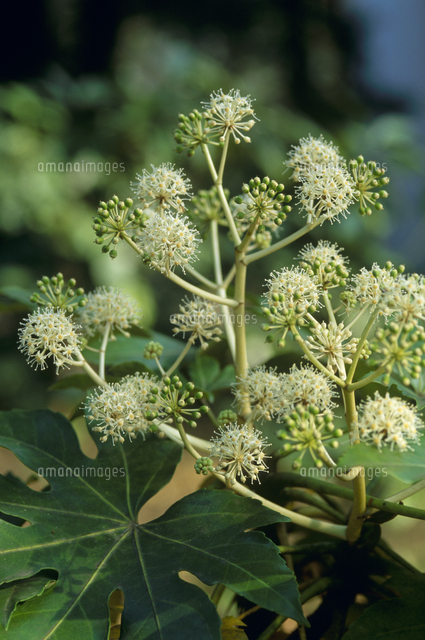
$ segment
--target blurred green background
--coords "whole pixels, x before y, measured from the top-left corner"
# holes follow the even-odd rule
[[[396,264],[405,263],[408,271],[425,271],[424,240],[423,140],[425,127],[425,98],[422,65],[425,55],[421,26],[425,23],[425,6],[414,0],[277,0],[218,0],[205,8],[197,2],[140,2],[129,0],[106,4],[93,0],[43,0],[23,9],[19,3],[10,6],[1,44],[0,101],[0,305],[0,403],[3,408],[66,407],[79,402],[79,394],[72,397],[46,390],[55,380],[54,369],[34,373],[17,350],[18,324],[28,310],[24,299],[16,300],[16,286],[33,292],[37,278],[62,271],[66,278],[73,277],[88,291],[101,284],[123,287],[140,301],[144,314],[143,324],[171,335],[169,317],[185,293],[145,266],[123,246],[114,262],[93,243],[92,218],[99,202],[116,194],[122,199],[131,194],[129,184],[142,169],[168,161],[184,168],[196,190],[210,187],[209,176],[199,150],[192,159],[176,153],[172,132],[177,124],[177,114],[199,108],[213,90],[235,88],[255,98],[255,112],[260,120],[251,131],[252,144],[232,145],[224,181],[233,196],[240,193],[241,183],[258,174],[281,180],[286,153],[302,136],[323,134],[326,140],[334,140],[347,160],[360,154],[388,166],[390,196],[383,211],[362,220],[354,206],[349,217],[340,224],[325,225],[286,251],[271,256],[248,274],[250,294],[260,295],[264,279],[274,269],[289,266],[304,243],[322,238],[338,242],[350,257],[353,270],[390,259]],[[257,326],[249,326],[251,364],[261,364],[271,352]],[[46,163],[95,163],[104,170],[57,172],[45,171]],[[283,226],[283,233],[292,233],[302,222],[294,212]],[[211,276],[207,239],[199,269]],[[222,251],[227,267],[232,257],[230,242]],[[403,539],[406,520],[395,533]],[[214,350],[225,362],[227,354]],[[413,550],[412,561],[421,556]]]
[[[20,36],[6,28],[0,91],[0,227],[1,231],[0,286],[6,295],[16,285],[32,291],[37,278],[61,271],[89,290],[100,284],[122,286],[140,300],[144,311],[144,325],[169,333],[168,315],[176,310],[182,294],[123,248],[113,262],[94,245],[91,220],[100,199],[130,196],[129,183],[143,168],[169,161],[184,167],[196,190],[211,185],[199,150],[192,159],[175,154],[172,133],[179,112],[188,113],[214,90],[236,88],[256,99],[255,110],[260,120],[252,131],[252,144],[231,148],[225,184],[234,196],[240,192],[241,183],[258,174],[282,180],[282,163],[290,146],[309,133],[334,140],[347,160],[360,154],[388,165],[391,196],[384,211],[364,220],[354,211],[344,223],[321,227],[309,241],[322,237],[338,241],[350,256],[354,268],[388,260],[406,263],[409,270],[425,267],[422,248],[422,187],[414,183],[422,171],[422,153],[417,131],[417,106],[412,93],[388,82],[381,86],[374,70],[374,22],[361,8],[362,3],[315,1],[217,2],[201,16],[198,3],[138,2],[127,0],[111,6],[92,1],[55,0],[32,4],[24,16],[19,16]],[[0,332],[2,354],[0,399],[4,408],[44,406],[53,371],[32,372],[16,349],[16,330],[24,308],[4,298]],[[258,295],[265,275],[290,262],[305,240],[289,251],[270,257],[260,270],[250,270],[250,288]],[[58,172],[46,171],[46,163],[95,163],[104,170]],[[399,29],[403,27],[393,2],[386,2],[386,11]],[[284,225],[284,234],[297,229],[301,219],[294,213]],[[406,69],[419,64],[405,51]],[[208,272],[211,268],[206,250],[201,265]],[[262,344],[263,336],[254,336],[254,349]],[[392,41],[390,47],[406,48],[406,43]]]

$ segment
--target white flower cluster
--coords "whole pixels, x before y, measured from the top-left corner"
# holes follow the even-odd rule
[[[356,352],[358,343],[358,338],[351,338],[352,332],[341,323],[337,325],[335,322],[325,323],[326,322],[318,323],[311,329],[312,335],[308,336],[308,345],[318,359],[327,358],[326,367],[333,373],[338,373],[341,379],[345,380],[346,376],[345,364],[351,364],[352,360],[350,356]]]
[[[320,219],[322,223],[326,220],[335,221],[341,213],[345,218],[349,206],[357,199],[357,195],[356,186],[351,176],[344,166],[331,166],[324,171],[313,173],[308,173],[303,177],[301,186],[297,187],[297,195],[302,210],[306,211],[307,223],[311,223],[316,220]]]
[[[368,444],[373,444],[380,450],[389,444],[391,451],[396,447],[401,452],[412,448],[407,442],[419,442],[419,432],[424,426],[418,415],[415,407],[396,397],[392,397],[387,393],[384,398],[376,391],[374,399],[369,398],[359,406],[360,416],[358,420],[358,427],[360,439]]]
[[[250,96],[242,97],[239,90],[231,89],[227,95],[221,89],[210,94],[210,101],[203,103],[205,110],[204,117],[208,119],[209,135],[216,133],[220,136],[220,141],[224,142],[227,132],[232,133],[235,143],[239,144],[241,138],[248,143],[251,141],[249,137],[245,135],[255,124],[255,120],[251,119],[255,116]],[[245,119],[250,116],[249,120]]]
[[[266,370],[265,366],[261,366],[252,370],[250,368],[244,377],[239,379],[240,384],[234,384],[232,388],[236,402],[240,407],[248,398],[255,414],[254,420],[262,419],[271,420],[273,416],[281,394],[280,383],[280,375],[275,373],[275,369]]]
[[[390,313],[394,313],[394,320],[398,321],[402,320],[416,324],[420,320],[425,321],[425,278],[417,274],[413,274],[409,276],[400,276],[395,279],[392,290],[387,290],[383,296],[383,307]]]
[[[196,229],[185,217],[181,217],[177,214],[164,214],[163,216],[153,213],[146,222],[137,241],[144,254],[144,258],[149,259],[150,267],[159,269],[163,273],[168,273],[178,266],[184,271],[185,266],[198,259],[198,244],[202,242]]]
[[[236,402],[239,406],[248,399],[254,411],[254,420],[265,419],[269,421],[276,417],[278,423],[289,413],[299,406],[306,407],[314,405],[322,412],[336,406],[332,399],[337,395],[335,384],[330,381],[328,377],[312,366],[302,366],[293,365],[289,373],[276,373],[276,369],[267,369],[264,365],[248,371],[245,377],[239,379],[240,384],[234,385],[232,389]]]
[[[223,427],[219,427],[219,431],[215,432],[217,437],[212,438],[212,447],[210,453],[211,457],[219,457],[219,463],[214,470],[219,473],[224,473],[225,478],[233,485],[238,477],[245,484],[247,477],[251,478],[251,483],[255,480],[259,480],[259,472],[268,470],[264,460],[266,456],[263,449],[269,445],[258,430],[254,430],[250,431],[246,425],[241,426],[236,423],[232,423]]]
[[[390,311],[386,303],[382,304],[384,296],[387,292],[392,297],[394,291],[395,279],[389,270],[382,268],[375,262],[370,270],[362,268],[358,274],[353,275],[351,282],[351,289],[358,302],[363,306],[366,305],[370,306],[372,312],[376,309],[379,309],[379,315],[387,315]]]
[[[310,135],[306,138],[301,138],[298,146],[293,146],[292,150],[288,153],[289,159],[283,163],[288,168],[294,170],[291,177],[295,181],[299,181],[305,178],[309,174],[314,174],[323,172],[333,168],[345,167],[345,161],[339,154],[338,148],[331,142],[326,142],[321,134],[320,138],[315,138]]]
[[[22,322],[23,327],[19,329],[19,350],[27,354],[27,362],[36,368],[45,369],[47,359],[51,357],[56,367],[56,374],[62,366],[75,364],[75,356],[80,360],[79,348],[81,341],[77,334],[78,326],[73,323],[70,317],[66,315],[64,310],[47,307],[37,309]]]
[[[336,406],[332,399],[337,396],[336,387],[327,376],[316,369],[312,366],[302,366],[293,365],[289,373],[285,374],[281,374],[280,387],[279,402],[276,408],[278,411],[278,423],[285,416],[290,413],[299,406],[307,407],[314,404],[322,413]]]
[[[346,257],[340,255],[343,249],[338,247],[336,243],[332,244],[328,241],[324,241],[320,240],[316,246],[310,243],[304,246],[299,253],[299,258],[302,262],[300,264],[309,274],[318,276],[319,281],[323,288],[329,288],[342,285],[341,279],[347,278],[349,274],[347,265],[348,261]]]
[[[185,211],[184,200],[189,200],[191,197],[191,182],[185,177],[182,169],[176,170],[172,164],[168,163],[164,163],[157,167],[151,164],[152,170],[151,174],[144,168],[142,175],[136,174],[137,181],[131,183],[132,189],[140,199],[146,209],[151,208],[155,210],[165,210],[174,209],[180,213]]]
[[[171,323],[177,325],[172,331],[176,334],[182,332],[184,337],[186,332],[191,334],[190,338],[193,342],[198,338],[200,341],[202,350],[208,348],[208,341],[212,340],[216,342],[221,341],[219,336],[223,333],[220,328],[221,318],[214,303],[200,297],[194,295],[192,300],[185,297],[179,307],[181,313],[172,315],[170,318]]]
[[[275,306],[279,309],[287,309],[298,315],[305,315],[308,311],[310,307],[318,307],[320,304],[319,297],[320,299],[321,288],[317,276],[309,276],[304,270],[299,267],[291,267],[291,269],[285,267],[280,271],[271,272],[271,278],[267,280],[268,286],[268,290],[265,296],[268,306]],[[277,300],[278,296],[283,297],[282,301]]]
[[[141,374],[137,373],[133,376],[127,376],[119,383],[108,384],[103,387],[99,387],[92,395],[88,396],[85,405],[88,421],[97,423],[92,430],[105,434],[99,439],[104,443],[110,435],[114,445],[117,441],[123,444],[126,434],[131,441],[139,432],[144,436],[150,425],[149,421],[145,418],[145,413],[149,406],[152,387],[158,387],[158,381],[155,377],[145,373]]]
[[[128,294],[121,290],[113,287],[99,287],[88,294],[86,306],[78,310],[78,317],[85,334],[88,336],[93,336],[98,333],[103,334],[108,326],[112,336],[116,329],[128,337],[127,331],[131,325],[137,325],[141,318],[141,311],[136,302]]]

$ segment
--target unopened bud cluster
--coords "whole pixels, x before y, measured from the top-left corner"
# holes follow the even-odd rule
[[[292,196],[283,194],[284,185],[264,176],[262,180],[258,177],[255,177],[246,184],[242,185],[242,192],[247,198],[246,211],[240,211],[235,215],[239,220],[247,219],[250,224],[258,223],[257,230],[260,232],[265,231],[267,225],[271,224],[280,226],[286,218],[286,214],[291,211],[291,207],[285,203],[291,202]],[[244,201],[241,196],[236,196],[234,200],[236,204],[241,205]]]
[[[343,430],[335,428],[332,413],[327,411],[323,412],[315,405],[309,405],[305,407],[299,404],[296,409],[284,417],[285,429],[278,431],[278,437],[284,440],[285,444],[277,453],[283,456],[295,452],[299,452],[299,455],[293,464],[293,468],[297,469],[301,466],[304,454],[308,449],[317,467],[322,467],[324,463],[328,461],[329,457],[324,446],[323,442],[336,449],[339,445],[337,438],[343,435]]]
[[[369,204],[379,211],[385,207],[377,200],[387,198],[388,194],[382,187],[386,186],[389,182],[389,178],[385,176],[386,169],[378,167],[376,163],[372,161],[365,163],[363,155],[358,158],[350,161],[349,165],[357,190],[357,198],[359,201],[359,210],[361,215],[371,215],[372,211]]]
[[[44,276],[36,283],[40,293],[36,292],[30,297],[30,301],[40,306],[52,307],[65,310],[69,313],[73,313],[77,307],[83,307],[86,303],[86,298],[84,295],[84,289],[80,287],[76,289],[76,280],[72,278],[65,284],[63,274],[59,272],[56,276],[50,277]]]
[[[102,246],[102,253],[109,253],[111,258],[117,258],[117,253],[116,246],[125,233],[130,232],[135,233],[139,227],[143,226],[145,218],[142,209],[136,208],[130,212],[130,209],[133,205],[133,201],[130,197],[123,201],[119,200],[118,196],[114,195],[108,202],[100,202],[97,212],[97,216],[94,219],[93,228],[96,235],[95,243]]]
[[[149,401],[152,405],[152,409],[146,412],[146,416],[148,420],[172,418],[177,425],[185,423],[194,429],[197,425],[196,420],[209,410],[207,406],[203,405],[198,409],[192,406],[203,397],[202,391],[195,391],[195,385],[190,381],[184,386],[177,374],[171,378],[167,377],[163,378],[161,387],[152,387]]]

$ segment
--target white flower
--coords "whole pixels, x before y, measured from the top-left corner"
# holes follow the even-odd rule
[[[281,392],[280,389],[280,376],[275,373],[275,369],[267,370],[264,365],[248,371],[245,377],[239,378],[240,385],[234,385],[232,390],[235,396],[236,401],[239,407],[248,399],[255,412],[256,418],[260,417],[269,421],[271,420],[276,409],[276,404]]]
[[[352,360],[348,355],[353,355],[356,351],[359,339],[355,338],[350,339],[352,335],[351,331],[344,327],[343,323],[338,324],[331,322],[327,325],[324,321],[321,324],[317,323],[311,330],[313,335],[307,337],[309,347],[318,359],[327,357],[327,368],[334,373],[338,372],[342,380],[346,379],[345,363],[351,364]]]
[[[314,173],[307,173],[303,178],[302,185],[296,188],[298,197],[301,207],[307,214],[307,224],[319,219],[323,221],[328,220],[332,223],[341,213],[345,218],[348,207],[352,204],[357,197],[356,186],[351,176],[344,167],[337,167],[331,166],[327,170]]]
[[[425,278],[416,274],[408,276],[400,276],[393,281],[392,290],[388,289],[382,297],[382,304],[388,313],[393,313],[395,321],[403,320],[417,324],[418,320],[425,321]]]
[[[131,183],[132,189],[143,203],[145,208],[161,209],[166,210],[172,208],[181,213],[186,209],[183,201],[191,199],[191,182],[185,177],[182,169],[175,170],[173,165],[169,163],[165,163],[157,167],[151,164],[152,170],[151,174],[144,168],[142,175],[136,174],[137,182]]]
[[[146,222],[137,241],[149,261],[152,268],[157,268],[164,273],[168,273],[178,266],[184,271],[185,266],[198,259],[198,244],[203,241],[198,237],[198,231],[188,220],[177,215],[167,214],[163,216],[153,213]]]
[[[78,310],[79,319],[86,335],[92,336],[98,333],[103,334],[109,324],[111,336],[116,329],[128,337],[127,330],[133,325],[137,325],[141,317],[141,312],[136,302],[128,294],[121,290],[113,287],[99,287],[88,294],[86,306]]]
[[[153,387],[158,386],[158,379],[145,373],[137,374],[133,376],[127,376],[119,383],[108,384],[95,390],[87,399],[85,404],[88,422],[95,422],[96,426],[92,427],[93,431],[101,432],[105,434],[99,439],[104,443],[110,435],[114,445],[117,441],[124,443],[124,436],[128,435],[130,440],[140,433],[144,436],[145,432],[149,429],[150,423],[145,417],[145,412],[149,407],[149,399]]]
[[[279,415],[278,422],[285,416],[290,413],[298,406],[308,407],[310,405],[314,405],[322,412],[336,406],[332,398],[338,395],[335,390],[336,386],[327,376],[311,366],[302,366],[293,365],[288,374],[281,374],[280,385],[280,392],[278,402],[276,406]]]
[[[239,476],[241,481],[245,484],[247,476],[251,478],[251,483],[255,480],[259,480],[258,476],[260,471],[267,471],[268,469],[264,461],[267,456],[263,452],[264,447],[270,446],[262,436],[261,432],[254,430],[250,431],[246,425],[241,426],[236,423],[233,423],[224,427],[219,427],[219,431],[214,433],[218,436],[212,439],[212,447],[210,453],[211,457],[219,457],[219,464],[214,470],[219,473],[224,472],[225,477],[231,484],[235,483],[237,477]]]
[[[379,267],[378,263],[374,263],[370,271],[363,267],[359,273],[354,275],[351,280],[351,290],[358,301],[363,306],[367,305],[371,307],[371,311],[379,308],[379,315],[387,315],[392,312],[388,307],[388,300],[392,299],[396,291],[400,291],[395,278],[388,269]]]
[[[369,444],[374,444],[380,450],[389,444],[392,451],[396,445],[398,450],[403,451],[413,448],[407,443],[411,441],[419,443],[419,430],[424,426],[417,413],[417,408],[396,397],[390,397],[388,393],[383,397],[376,391],[374,399],[368,398],[359,408],[360,414],[358,425],[359,436],[361,440]]]
[[[74,324],[69,316],[66,317],[64,309],[54,309],[47,307],[35,311],[22,323],[23,327],[19,329],[19,350],[27,354],[27,363],[43,370],[46,366],[46,360],[51,357],[56,367],[56,374],[59,368],[74,364],[74,357],[80,358],[79,348],[81,341],[77,334],[78,325]]]
[[[264,295],[269,306],[276,306],[280,309],[287,309],[299,315],[305,315],[311,306],[316,307],[320,304],[319,298],[321,291],[317,276],[309,276],[304,270],[299,267],[291,267],[291,270],[285,267],[280,271],[271,272],[271,278],[267,281],[269,291]],[[275,299],[279,296],[284,296],[283,302]]]
[[[192,343],[199,337],[202,349],[208,348],[207,340],[212,340],[216,342],[220,341],[219,336],[223,333],[219,326],[221,323],[221,317],[217,311],[217,306],[213,303],[198,296],[193,295],[193,301],[185,297],[179,307],[181,313],[172,315],[170,318],[171,323],[177,325],[172,331],[176,334],[182,331],[183,335],[187,332],[191,334]]]
[[[316,246],[310,243],[304,246],[299,255],[299,259],[302,260],[301,265],[309,273],[317,275],[322,286],[328,288],[339,286],[341,279],[346,279],[349,275],[346,264],[348,259],[340,255],[343,249],[339,248],[337,244],[332,244],[328,241],[324,241],[320,240]]]
[[[252,141],[243,133],[249,131],[255,123],[252,117],[256,118],[252,106],[252,101],[249,96],[241,97],[239,90],[232,89],[225,95],[221,89],[210,94],[210,101],[203,103],[206,110],[203,115],[208,121],[208,125],[212,134],[216,133],[220,135],[220,141],[224,142],[227,132],[231,132],[236,144],[240,143],[240,137],[246,142]],[[249,120],[245,119],[252,116]]]
[[[293,146],[292,150],[288,153],[289,159],[283,163],[288,168],[293,169],[293,173],[291,177],[296,181],[303,179],[308,174],[325,171],[331,168],[345,167],[345,160],[338,154],[338,148],[331,142],[326,142],[322,135],[318,138],[313,138],[310,134],[308,138],[302,138],[298,146]]]

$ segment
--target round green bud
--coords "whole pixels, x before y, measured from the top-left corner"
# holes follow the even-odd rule
[[[118,254],[116,250],[115,249],[111,249],[113,250],[110,250],[109,255],[111,259],[115,259],[116,258]]]

